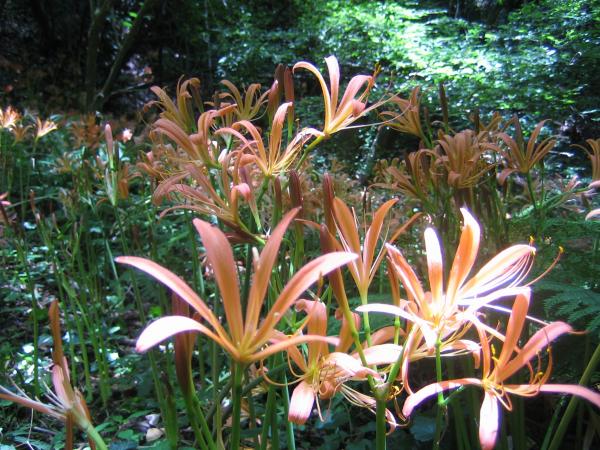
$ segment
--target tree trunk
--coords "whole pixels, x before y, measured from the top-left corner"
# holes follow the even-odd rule
[[[86,59],[85,82],[85,94],[84,111],[90,112],[94,104],[94,99],[96,90],[97,68],[97,61],[100,39],[105,20],[112,6],[113,0],[104,0],[99,8],[95,3],[91,5],[90,16],[91,14],[91,23],[88,31],[87,54]]]
[[[129,32],[120,46],[118,53],[112,65],[108,76],[101,90],[94,98],[92,105],[94,109],[101,109],[110,95],[113,86],[124,65],[128,59],[130,51],[136,42],[142,29],[144,17],[152,10],[157,0],[146,0],[138,12],[136,17]]]

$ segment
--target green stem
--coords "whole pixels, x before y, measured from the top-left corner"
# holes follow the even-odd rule
[[[193,401],[189,393],[184,393],[183,395],[186,408],[190,424],[194,433],[196,440],[202,449],[207,450],[208,448],[206,442],[199,425],[197,422],[196,412]]]
[[[323,135],[319,135],[321,136],[318,136],[307,146],[302,155],[296,166],[297,171],[302,165],[308,156],[308,154],[326,137]]]
[[[96,445],[96,449],[99,450],[108,450],[108,448],[106,444],[96,429],[91,425],[85,430],[88,436]]]
[[[233,450],[237,450],[240,448],[241,416],[242,388],[244,368],[242,364],[235,362],[233,366],[232,406],[233,410],[232,415],[232,426],[229,449]]]
[[[556,450],[560,448],[563,439],[573,415],[577,409],[578,399],[577,397],[573,396],[570,400],[568,405],[551,442],[547,450]],[[591,376],[594,372],[600,360],[600,344],[598,344],[584,372],[579,381],[579,385],[585,385],[588,383]]]
[[[269,437],[269,429],[271,429],[271,434],[274,435],[277,431],[272,424],[272,410],[275,409],[275,399],[276,395],[274,386],[270,385],[268,389],[267,399],[265,409],[262,433],[261,434],[261,443],[260,450],[267,450],[268,443]]]
[[[294,426],[292,422],[286,419],[286,429],[287,445],[289,450],[296,450],[294,432]],[[285,411],[289,411],[289,405],[290,401],[289,396],[289,391],[286,376],[284,372],[283,377],[283,381],[285,385],[282,395],[283,398]],[[273,419],[274,423],[273,428],[276,432],[277,428],[276,426],[277,416],[276,411],[273,411]],[[277,446],[273,448],[278,448],[278,443],[278,439],[275,439]]]
[[[436,424],[434,442],[432,447],[436,450],[440,448],[440,444],[442,432],[442,423],[445,403],[444,399],[443,392],[439,391],[437,395],[438,400],[438,404],[436,416]],[[439,384],[442,380],[442,376],[441,353],[440,354],[441,346],[441,341],[439,335],[435,345],[436,359],[435,357],[436,375],[436,380]]]
[[[365,333],[367,343],[370,348],[372,346],[371,335],[371,330],[368,312],[363,312],[363,329]],[[366,293],[360,293],[360,298],[362,306],[363,305],[367,305],[368,303],[368,297]]]
[[[376,396],[376,450],[386,450],[386,422],[386,399],[384,396],[388,390],[386,389],[379,392],[379,395]]]
[[[202,432],[208,447],[211,450],[217,450],[217,446],[214,441],[212,434],[208,425],[208,422],[206,417],[202,411],[202,407],[196,395],[192,397],[194,409],[195,417],[199,419]]]

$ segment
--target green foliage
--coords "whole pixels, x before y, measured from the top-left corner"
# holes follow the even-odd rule
[[[548,281],[543,281],[537,284],[537,291],[544,293],[547,291],[551,292],[550,296],[544,299],[545,310],[549,316],[559,318],[575,325],[580,324],[585,330],[600,337],[600,293],[596,292],[584,287],[563,283]]]

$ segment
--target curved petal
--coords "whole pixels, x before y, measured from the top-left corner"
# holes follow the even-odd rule
[[[297,63],[292,67],[294,72],[299,68],[303,68],[309,71],[315,75],[321,87],[324,101],[325,117],[324,130],[328,130],[328,124],[331,122],[334,112],[331,107],[331,96],[328,88],[322,75],[317,68],[313,65],[307,62],[302,61]]]
[[[505,380],[515,373],[528,362],[543,348],[549,345],[549,343],[564,333],[568,333],[573,331],[572,327],[566,323],[562,322],[554,322],[537,331],[514,358],[499,370],[498,376],[501,381]]]
[[[289,421],[300,425],[304,424],[309,417],[313,407],[315,399],[315,393],[313,387],[305,381],[303,380],[295,387],[290,400],[288,416]]]
[[[575,395],[580,397],[592,403],[597,407],[600,408],[600,393],[593,391],[590,389],[583,386],[578,385],[560,384],[545,384],[539,387],[540,392],[558,393],[562,393]]]
[[[271,128],[271,134],[269,138],[269,152],[268,159],[269,167],[272,168],[279,155],[281,146],[283,125],[287,114],[287,110],[293,105],[290,101],[279,106],[274,116]]]
[[[352,253],[342,252],[333,252],[319,257],[303,266],[286,285],[268,313],[260,327],[253,341],[256,346],[260,346],[267,341],[271,332],[283,315],[305,290],[322,277],[332,271],[357,259],[357,255]]]
[[[472,268],[477,255],[480,239],[480,228],[478,223],[473,217],[465,208],[461,208],[464,220],[464,224],[460,240],[448,279],[447,294],[448,301],[453,302],[456,293],[461,287]]]
[[[471,384],[476,385],[481,385],[481,380],[473,378],[463,378],[461,379],[449,380],[431,384],[426,386],[414,393],[408,396],[405,402],[402,410],[402,414],[407,417],[411,415],[413,409],[428,398],[446,390],[459,388],[458,387]]]
[[[361,253],[360,237],[358,231],[355,216],[347,205],[336,196],[333,201],[333,211],[336,225],[341,242],[345,250],[360,255]],[[359,258],[348,267],[361,295],[364,291],[366,286],[368,289],[368,282],[365,278],[365,269],[363,260]]]
[[[523,327],[529,306],[530,296],[530,291],[528,288],[525,293],[518,295],[515,299],[511,314],[510,314],[505,336],[505,340],[499,357],[497,361],[496,366],[500,368],[505,366],[513,352],[517,350],[517,346]]]
[[[528,270],[532,255],[535,254],[535,248],[528,245],[521,244],[512,246],[504,250],[494,257],[479,270],[460,290],[460,297],[475,297],[498,287],[503,284],[519,279],[523,272]]]
[[[326,306],[323,302],[300,299],[296,303],[296,310],[305,312],[309,316],[307,326],[309,335],[327,336],[327,310]],[[316,362],[320,357],[322,355],[326,353],[326,345],[316,342],[313,344],[308,344],[308,358],[309,364]]]
[[[369,366],[376,365],[393,364],[402,356],[402,346],[391,344],[380,344],[364,349],[363,351],[366,361]]]
[[[165,316],[154,321],[145,328],[139,337],[136,344],[136,351],[140,352],[144,352],[163,341],[181,332],[198,332],[203,334],[210,338],[221,346],[235,358],[237,356],[237,352],[230,342],[222,339],[209,329],[193,319],[183,316]]]
[[[128,256],[115,257],[115,262],[132,266],[148,274],[168,287],[183,300],[192,306],[200,315],[205,320],[211,325],[222,339],[228,339],[228,335],[212,312],[199,296],[180,278],[169,270],[150,260],[144,258]]]
[[[339,64],[335,56],[331,55],[333,56],[326,57],[325,60],[328,68],[330,85],[330,94],[331,110],[333,115],[335,115],[337,105],[339,90],[340,73]]]
[[[338,231],[341,236],[342,240],[347,251],[351,251],[358,254],[361,254],[360,238],[357,229],[355,218],[350,209],[340,198],[335,197],[333,201],[333,210]]]
[[[404,336],[406,335],[405,331],[401,328],[394,326],[388,326],[381,328],[371,334],[371,345],[376,345],[388,343],[393,342],[396,335],[400,336]],[[366,342],[362,346],[367,347]]]
[[[243,323],[239,290],[239,284],[235,261],[233,255],[232,249],[225,235],[219,229],[212,225],[199,219],[194,219],[193,223],[201,237],[204,246],[206,250],[207,258],[213,269],[215,278],[218,285],[224,308],[228,326],[234,343],[240,343],[243,335]]]
[[[368,270],[370,273],[362,275],[368,278],[377,270],[376,266],[382,257],[380,253],[374,266],[373,262],[376,248],[381,232],[383,226],[383,222],[389,210],[397,201],[397,199],[390,199],[378,208],[373,217],[373,219],[365,235],[363,247],[363,259],[364,270]],[[383,253],[386,250],[382,250]]]
[[[299,209],[297,207],[285,215],[272,233],[267,242],[260,255],[257,266],[252,277],[252,283],[248,299],[248,303],[246,313],[246,321],[244,329],[244,333],[246,338],[253,336],[256,332],[260,314],[272,272],[272,269],[277,259],[281,242],[286,231],[290,223],[298,213]]]
[[[480,412],[479,439],[481,444],[482,450],[493,450],[496,442],[499,425],[499,406],[496,398],[492,393],[485,392],[484,400],[483,400]]]
[[[430,288],[432,295],[432,306],[437,314],[443,307],[444,300],[443,291],[443,261],[439,240],[435,231],[431,228],[427,228],[425,231],[425,242],[427,261]],[[453,300],[449,296],[448,300]]]
[[[339,342],[339,338],[328,336],[304,335],[298,335],[296,336],[292,336],[281,340],[267,347],[263,350],[251,356],[247,362],[258,361],[262,360],[275,353],[285,350],[289,347],[308,342],[316,342],[314,341],[324,342],[336,346]]]
[[[392,267],[396,270],[397,274],[401,279],[404,287],[415,300],[420,304],[424,301],[425,295],[421,284],[417,276],[399,250],[390,244],[385,244],[388,252],[388,260],[392,263]]]

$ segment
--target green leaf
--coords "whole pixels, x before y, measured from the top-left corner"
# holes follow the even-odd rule
[[[417,415],[413,420],[412,425],[410,428],[410,432],[417,441],[425,442],[433,440],[436,426],[436,422],[434,418],[429,417],[421,415]]]

